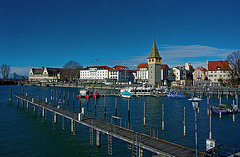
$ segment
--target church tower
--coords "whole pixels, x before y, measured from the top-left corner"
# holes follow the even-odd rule
[[[161,85],[161,69],[162,59],[159,54],[155,41],[156,40],[154,40],[151,52],[149,57],[148,58],[148,79],[149,85],[153,85],[153,86],[157,85]]]

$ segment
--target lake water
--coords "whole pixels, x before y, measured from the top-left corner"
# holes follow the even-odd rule
[[[63,100],[63,90],[67,98],[67,93],[69,90],[70,96],[69,105],[63,105],[62,108],[68,108],[75,111],[80,111],[80,105],[79,100],[75,98],[74,107],[72,102],[73,92],[75,93],[75,97],[78,92],[78,88],[53,88],[18,86],[0,86],[0,156],[108,156],[108,150],[107,135],[102,135],[100,148],[96,147],[95,142],[95,131],[94,134],[94,145],[89,144],[90,138],[89,128],[76,124],[76,136],[72,135],[70,129],[70,121],[65,119],[64,124],[64,130],[62,127],[62,118],[58,117],[57,125],[52,123],[52,115],[49,111],[44,119],[38,110],[34,114],[32,105],[28,111],[26,107],[22,108],[20,102],[18,106],[15,97],[9,104],[9,90],[12,89],[13,93],[20,93],[22,89],[32,96],[51,99],[51,88],[56,94],[56,90],[61,92]],[[130,117],[133,130],[147,134],[150,134],[150,127],[159,128],[158,137],[167,141],[185,146],[190,148],[195,149],[194,115],[194,111],[190,102],[186,99],[172,99],[165,97],[155,98],[157,97],[132,97],[130,100]],[[212,138],[218,141],[216,143],[240,149],[240,115],[238,112],[235,122],[232,121],[232,115],[223,115],[221,120],[218,115],[212,115]],[[200,103],[200,112],[198,115],[198,145],[200,151],[205,151],[205,141],[209,136],[209,116],[207,116],[207,101],[205,96]],[[121,117],[123,126],[128,119],[128,99],[112,97],[106,97],[107,116],[111,116],[115,115],[115,102],[117,98],[117,116]],[[132,151],[128,148],[128,144],[120,140],[113,138],[113,156],[132,156]],[[89,98],[89,110],[93,112],[93,116],[105,121],[104,110],[104,98],[97,99],[97,111],[94,115],[95,105],[95,99]],[[161,131],[162,109],[162,104],[164,104],[165,116],[165,128],[164,132]],[[186,138],[183,137],[183,123],[184,107],[186,107]],[[234,99],[234,97],[222,97],[222,102],[231,104]],[[143,111],[144,102],[146,102],[146,126],[143,126]],[[210,101],[210,105],[216,105],[219,101],[217,97],[211,97]],[[86,107],[87,101],[82,99],[81,107]],[[152,156],[152,152],[144,151],[144,156]],[[101,93],[110,93],[110,90],[97,90]],[[54,100],[51,104],[57,104]]]

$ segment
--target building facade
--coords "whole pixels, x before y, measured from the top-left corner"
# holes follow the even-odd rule
[[[162,85],[168,85],[168,74],[169,68],[167,64],[162,64],[161,67],[161,79]]]
[[[207,61],[207,67],[206,65],[207,70],[207,74],[208,80],[212,81],[211,82],[211,85],[214,86],[219,86],[221,82],[226,82],[230,80],[231,78],[231,69],[227,60],[225,61],[220,60],[218,61]]]
[[[109,71],[110,67],[106,66],[90,66],[85,68],[81,70],[80,71],[80,80],[83,81],[96,81],[103,82],[107,79],[109,78]]]
[[[34,82],[58,82],[60,80],[61,74],[63,70],[64,69],[58,68],[53,68],[44,67],[40,68],[31,68],[29,74],[29,81]]]
[[[148,82],[148,64],[146,63],[141,63],[137,66],[137,70],[135,71],[137,71],[137,75],[136,82],[139,83],[144,83]]]
[[[154,39],[154,41],[150,55],[148,58],[148,71],[149,69],[148,76],[148,84],[151,85],[155,86],[157,85],[161,85],[161,69],[162,59],[159,54],[155,41]]]
[[[134,82],[134,74],[133,76],[134,71],[129,69],[128,67],[124,66],[117,65],[115,66],[114,67],[109,69],[109,80],[112,82],[117,82],[121,83],[126,82],[124,83],[130,82]]]

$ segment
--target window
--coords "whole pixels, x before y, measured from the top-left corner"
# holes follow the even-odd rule
[[[149,62],[151,62],[151,59],[149,59]]]

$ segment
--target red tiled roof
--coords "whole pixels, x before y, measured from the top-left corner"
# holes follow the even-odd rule
[[[87,70],[91,68],[97,68],[98,70],[102,69],[103,70],[107,69],[108,70],[111,68],[107,66],[89,66],[83,69],[86,70]]]
[[[111,71],[115,71],[113,70],[120,71],[128,70],[128,67],[124,66],[117,65],[115,66],[114,67],[109,69]]]
[[[142,68],[147,68],[148,71],[148,63],[140,63],[137,67],[137,71],[138,71]]]
[[[230,67],[228,61],[224,61],[220,60],[218,61],[208,61],[208,71],[217,71],[219,67],[220,69],[220,70],[224,71],[228,71],[232,69]]]

